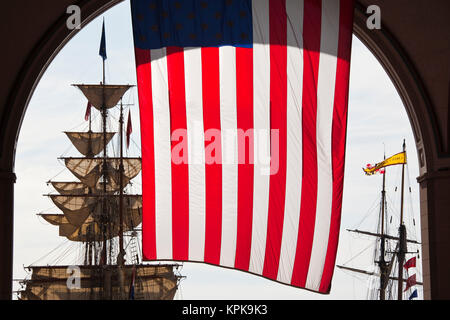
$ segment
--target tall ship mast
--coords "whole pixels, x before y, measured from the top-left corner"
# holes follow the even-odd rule
[[[99,54],[102,58],[103,71],[101,84],[74,84],[89,101],[84,120],[89,121],[88,131],[64,132],[82,157],[60,157],[66,168],[79,180],[73,181],[48,181],[56,192],[47,195],[62,213],[43,213],[37,214],[47,222],[59,228],[59,235],[79,244],[83,251],[82,260],[77,265],[31,266],[25,268],[31,271],[31,278],[21,281],[22,289],[17,293],[20,300],[78,300],[147,299],[172,300],[183,277],[179,274],[180,264],[143,264],[139,244],[139,227],[142,221],[142,195],[130,193],[132,181],[141,172],[141,157],[124,157],[124,105],[121,98],[133,85],[116,85],[106,84],[105,77],[106,44],[105,37],[105,27],[104,21]],[[118,108],[120,113],[119,119],[118,132],[107,131],[113,108]],[[92,108],[101,114],[101,130],[97,132],[92,130]],[[119,143],[119,155],[110,157],[109,147],[113,139],[118,136]],[[131,119],[129,113],[126,134],[128,147],[131,131]]]
[[[406,298],[411,300],[418,297],[416,286],[423,286],[422,282],[416,280],[417,275],[415,271],[417,258],[419,257],[419,249],[413,250],[414,247],[418,248],[420,244],[417,240],[409,238],[405,221],[404,205],[405,183],[405,167],[407,163],[406,148],[405,140],[403,143],[403,151],[388,158],[387,160],[385,155],[383,161],[374,165],[368,165],[363,169],[366,175],[383,174],[378,221],[378,226],[376,232],[356,229],[347,229],[352,233],[372,237],[375,241],[374,259],[373,261],[375,270],[365,270],[344,265],[336,265],[342,270],[349,271],[353,273],[367,275],[376,279],[369,290],[372,291],[368,298],[378,300],[402,300]],[[387,167],[395,165],[401,165],[401,178],[399,223],[396,228],[389,227],[392,222],[392,214],[389,220],[386,185]]]

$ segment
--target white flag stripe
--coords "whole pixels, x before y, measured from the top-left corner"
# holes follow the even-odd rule
[[[172,194],[171,171],[171,140],[170,117],[170,109],[168,92],[168,76],[167,69],[166,48],[151,50],[151,65],[152,95],[154,118],[155,173],[155,209],[156,231],[156,250],[158,259],[172,259]]]
[[[221,138],[222,148],[222,232],[220,264],[229,267],[234,267],[236,250],[237,228],[237,182],[238,168],[237,164],[238,154],[237,131],[236,89],[236,48],[231,46],[224,46],[219,48],[220,97]]]
[[[332,125],[337,63],[337,57],[339,33],[339,1],[322,1],[321,47],[320,51],[317,96],[317,145],[318,183],[317,204],[314,234],[312,249],[306,287],[315,290],[319,289],[321,280],[327,251],[332,209],[332,195],[333,187],[332,164]]]
[[[254,103],[253,109],[255,134],[254,139],[254,155],[255,159],[254,170],[253,211],[251,253],[249,271],[258,274],[262,274],[264,263],[267,233],[268,206],[269,200],[269,189],[270,175],[263,173],[268,168],[262,164],[261,153],[270,152],[270,110],[270,73],[269,18],[269,0],[262,0],[260,1],[252,1],[253,31],[253,67],[254,73],[253,77]]]
[[[203,261],[204,257],[205,235],[205,166],[204,161],[205,157],[204,140],[203,115],[202,86],[202,71],[201,48],[185,48],[184,51],[186,110],[186,118],[188,142],[188,154],[189,162],[188,166],[189,188],[189,260],[194,261]]]
[[[302,100],[303,78],[303,57],[302,53],[303,41],[302,35],[303,23],[303,0],[286,0],[287,22],[287,133],[287,153],[286,176],[286,195],[280,260],[277,279],[278,281],[290,283],[292,276],[293,269],[296,251],[296,246],[291,245],[297,243],[301,200],[302,174]]]

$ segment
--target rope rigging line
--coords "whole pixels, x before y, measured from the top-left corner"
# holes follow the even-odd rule
[[[378,202],[379,204],[379,200],[378,198],[374,200],[371,206],[366,212],[361,221],[356,224],[353,228],[355,228],[355,229],[359,227],[364,223],[366,219],[372,215],[373,211],[377,206]]]
[[[342,264],[345,265],[352,261],[358,257],[371,247],[373,246],[373,243],[370,244],[359,252],[358,254],[354,256],[344,263]]]
[[[48,256],[57,250],[61,247],[69,243],[69,240],[67,239],[63,239],[65,240],[52,250],[42,257],[38,259],[29,265],[31,266],[35,265],[38,261],[40,261]]]

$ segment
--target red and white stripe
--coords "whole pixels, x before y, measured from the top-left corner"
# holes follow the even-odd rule
[[[151,50],[135,49],[141,118],[143,174],[143,249],[146,260],[198,261],[242,270],[284,283],[320,292],[329,292],[336,256],[342,203],[353,4],[351,0],[332,1],[302,0],[253,0],[253,49],[227,46],[216,48],[166,48]],[[174,163],[171,159],[172,152],[179,152],[180,141],[175,135],[178,128],[187,130],[185,163]],[[278,170],[270,176],[261,158],[272,150],[277,152]],[[221,164],[204,162],[212,142],[215,147],[215,156],[222,160]],[[279,142],[275,147],[271,141],[270,131],[276,129]],[[211,142],[211,128],[220,133],[220,139]],[[248,133],[247,140],[238,139],[237,128]],[[245,163],[237,163],[244,156],[248,157]]]

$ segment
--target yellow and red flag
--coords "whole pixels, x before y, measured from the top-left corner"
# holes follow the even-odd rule
[[[372,175],[378,173],[384,173],[384,170],[379,170],[381,169],[388,166],[400,164],[406,164],[406,152],[404,151],[405,152],[398,153],[383,161],[374,165],[367,165],[365,169],[364,167],[363,169],[366,175]]]

